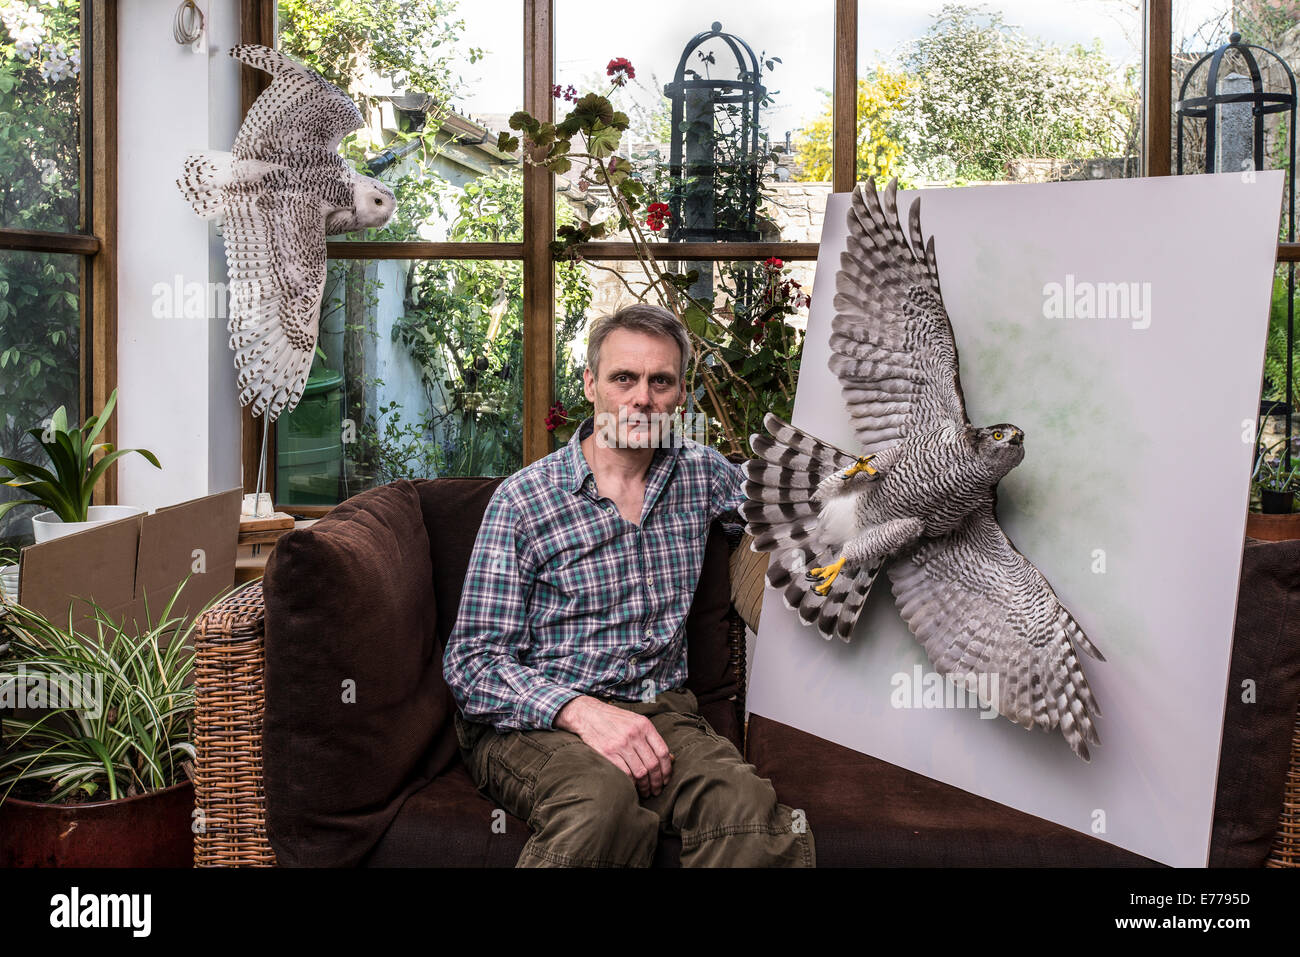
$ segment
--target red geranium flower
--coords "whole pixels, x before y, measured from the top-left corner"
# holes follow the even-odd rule
[[[667,203],[657,202],[649,204],[647,208],[647,217],[646,221],[648,228],[656,232],[660,231],[665,225],[665,221],[670,215],[670,209]]]
[[[630,62],[624,56],[610,60],[607,66],[607,76],[613,78],[616,85],[621,86],[628,80],[635,78],[635,71]]]
[[[779,269],[783,268],[783,261],[774,256],[767,259],[764,264],[767,267],[771,269]]]
[[[557,400],[550,408],[545,421],[545,425],[548,432],[552,432],[567,419],[567,412],[561,403]]]

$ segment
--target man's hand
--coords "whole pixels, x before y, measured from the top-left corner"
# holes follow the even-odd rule
[[[642,797],[660,794],[671,773],[673,757],[649,718],[605,703],[589,696],[580,696],[567,703],[557,714],[553,727],[577,734],[581,740],[631,777]]]

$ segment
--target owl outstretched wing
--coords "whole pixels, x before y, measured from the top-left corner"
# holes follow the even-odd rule
[[[262,45],[242,44],[231,47],[230,56],[273,76],[272,84],[257,97],[247,114],[232,149],[235,157],[277,159],[284,153],[300,154],[304,151],[320,151],[338,162],[337,149],[347,134],[363,126],[363,118],[355,103],[341,90],[314,72],[281,52]]]
[[[856,434],[868,454],[887,447],[908,434],[950,424],[960,427],[968,424],[958,372],[958,358],[952,328],[941,298],[933,238],[923,244],[918,196],[909,209],[910,246],[899,221],[896,200],[896,180],[890,180],[882,203],[873,179],[854,188],[847,220],[848,240],[836,277],[829,368],[837,375]]]
[[[996,711],[1024,728],[1060,729],[1072,750],[1085,761],[1090,760],[1088,744],[1100,744],[1093,718],[1101,714],[1078,659],[1077,651],[1105,660],[1035,566],[1017,550],[996,521],[996,492],[947,535],[924,541],[917,549],[887,565],[896,602],[908,626],[940,673],[988,690]]]
[[[223,234],[231,282],[230,313],[227,326],[238,372],[239,401],[245,406],[251,402],[253,415],[265,413],[271,422],[284,411],[292,411],[301,397],[313,361],[318,334],[319,312],[327,272],[324,215],[319,204],[299,195],[274,191],[238,197],[228,202]]]

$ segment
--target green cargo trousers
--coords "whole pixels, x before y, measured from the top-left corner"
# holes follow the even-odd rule
[[[455,722],[463,756],[476,787],[512,814],[527,821],[533,833],[516,863],[520,867],[584,867],[651,866],[660,830],[681,837],[680,863],[685,867],[728,866],[815,867],[814,841],[803,814],[779,803],[770,780],[758,776],[729,740],[715,733],[698,711],[698,701],[689,689],[662,692],[652,701],[600,700],[649,717],[676,760],[661,793],[641,798],[631,777],[572,733],[560,730],[498,731],[490,725],[463,720],[458,710]]]

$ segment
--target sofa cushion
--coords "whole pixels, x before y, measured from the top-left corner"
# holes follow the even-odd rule
[[[388,830],[364,862],[369,867],[513,867],[531,832],[526,822],[498,808],[496,804],[476,789],[464,765],[458,764],[410,796]],[[680,837],[661,834],[653,866],[680,866]]]
[[[452,763],[456,750],[434,746],[453,704],[441,670],[429,544],[416,487],[405,480],[354,495],[312,526],[282,535],[267,562],[263,583],[266,608],[266,701],[264,749],[268,836],[280,864],[287,866],[349,866],[358,864],[387,828],[407,797]]]
[[[1245,542],[1224,723],[1209,865],[1227,867],[1262,866],[1269,854],[1282,806],[1300,695],[1300,541],[1265,542],[1249,538]],[[1251,695],[1244,694],[1246,681],[1251,681]]]

